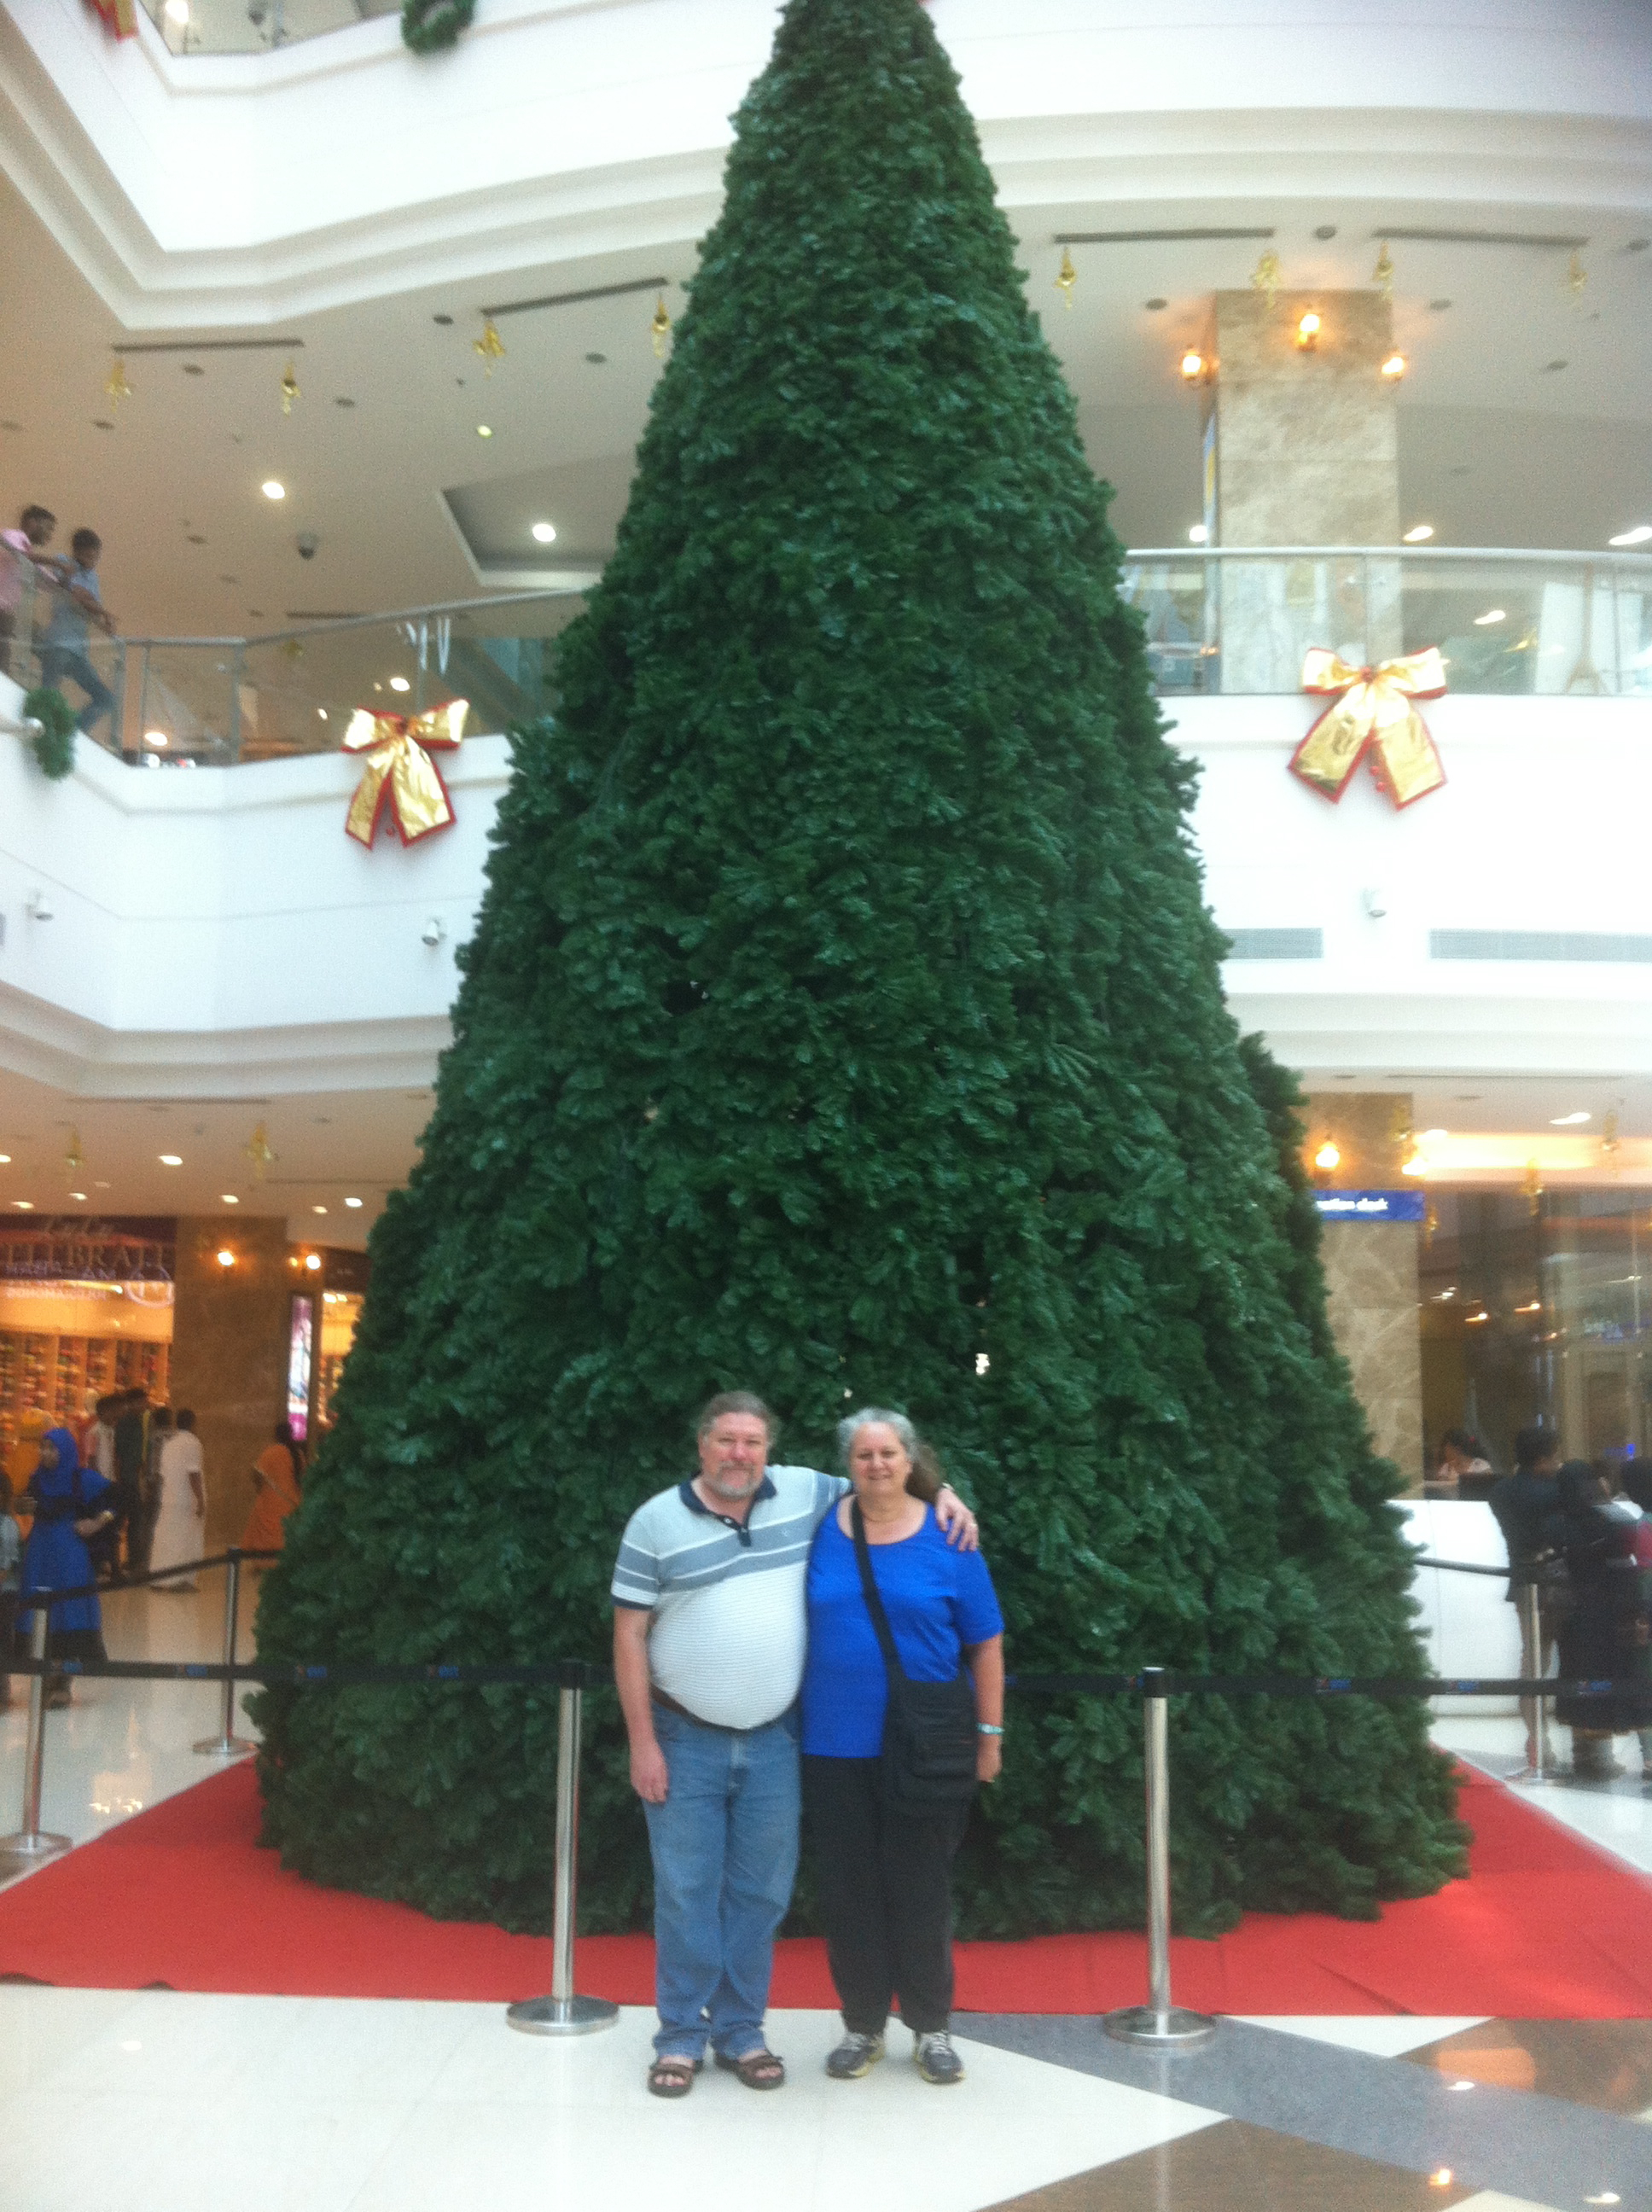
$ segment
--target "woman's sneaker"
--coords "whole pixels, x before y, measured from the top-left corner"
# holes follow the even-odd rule
[[[850,2031],[826,2060],[826,2071],[832,2079],[845,2080],[862,2078],[885,2054],[884,2039],[881,2034],[872,2035]]]
[[[953,2046],[950,2032],[920,2033],[916,2037],[914,2057],[920,2075],[926,2081],[937,2086],[946,2086],[963,2081],[965,2069]]]

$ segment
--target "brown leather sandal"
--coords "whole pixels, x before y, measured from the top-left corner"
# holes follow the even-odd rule
[[[684,2055],[667,2054],[656,2058],[649,2069],[647,2085],[650,2094],[664,2099],[679,2099],[687,2096],[692,2089],[695,2075],[701,2070],[701,2062],[691,2059]]]
[[[714,2054],[715,2063],[720,2069],[734,2073],[747,2088],[763,2091],[776,2089],[785,2083],[784,2060],[766,2049],[759,2049],[736,2059],[720,2052]]]

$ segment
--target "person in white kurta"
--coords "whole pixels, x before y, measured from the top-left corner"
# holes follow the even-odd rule
[[[194,1431],[194,1413],[185,1409],[177,1413],[175,1431],[162,1445],[159,1458],[161,1493],[150,1553],[150,1568],[155,1573],[204,1556],[205,1498],[202,1447]],[[172,1577],[155,1587],[191,1590],[197,1587],[191,1577]]]

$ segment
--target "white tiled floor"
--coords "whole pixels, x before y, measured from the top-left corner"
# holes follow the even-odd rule
[[[765,2098],[709,2072],[680,2106],[649,2099],[643,2086],[653,2015],[629,2008],[614,2031],[561,2043],[515,2034],[498,2006],[118,1994],[0,1988],[0,2160],[4,2203],[37,2212],[496,2212],[507,2201],[556,2207],[666,2201],[683,2212],[964,2212],[1210,2124],[1219,2114],[981,2045],[967,2046],[968,2080],[956,2095],[936,2096],[915,2075],[896,2029],[889,2061],[862,2084],[829,2083],[821,2064],[839,2029],[835,2014],[804,2011],[771,2014],[773,2038],[792,2071],[785,2091]]]
[[[1637,1737],[1626,1735],[1614,1740],[1614,1756],[1626,1773],[1614,1782],[1578,1784],[1567,1778],[1551,1784],[1516,1784],[1524,1801],[1582,1836],[1624,1859],[1641,1871],[1652,1875],[1652,1782],[1643,1781]],[[1524,1765],[1524,1729],[1516,1714],[1506,1717],[1446,1717],[1435,1723],[1434,1741],[1491,1774],[1503,1778],[1519,1771]],[[1558,1727],[1552,1731],[1555,1752],[1563,1767],[1570,1764],[1570,1731]]]

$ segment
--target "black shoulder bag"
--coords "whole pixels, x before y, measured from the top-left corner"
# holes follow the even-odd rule
[[[966,1670],[945,1682],[911,1681],[902,1669],[873,1572],[859,1500],[851,1503],[851,1522],[864,1596],[880,1644],[887,1674],[888,1698],[881,1757],[884,1796],[890,1808],[913,1817],[932,1814],[967,1803],[975,1791],[978,1737],[974,1687]]]

